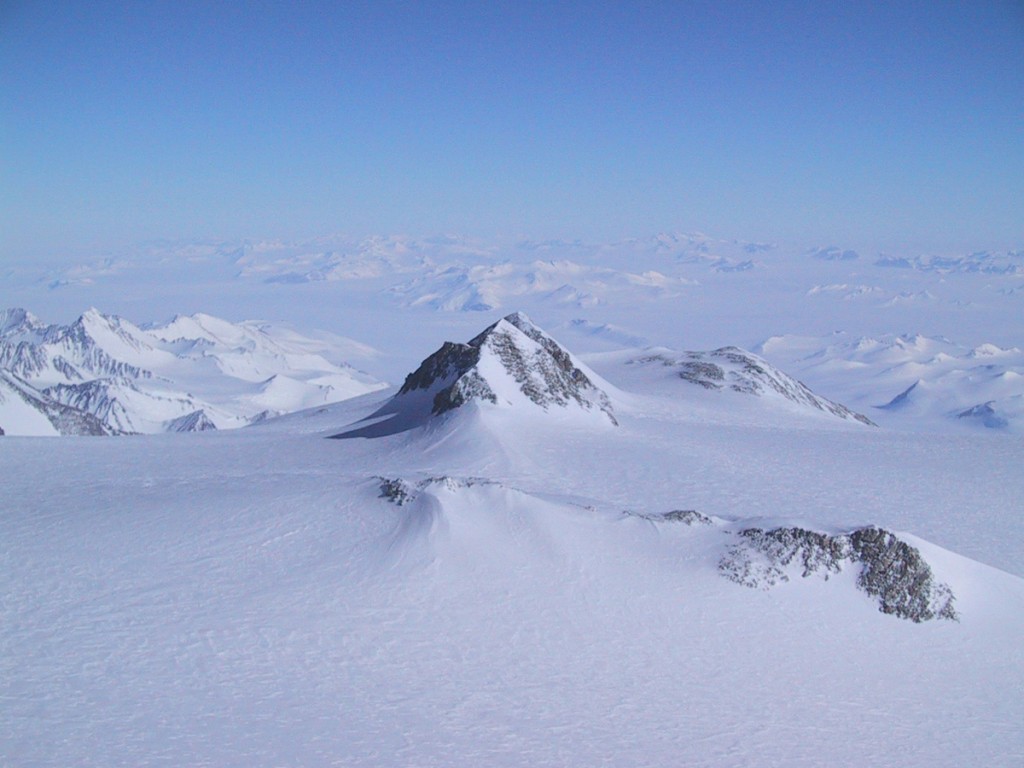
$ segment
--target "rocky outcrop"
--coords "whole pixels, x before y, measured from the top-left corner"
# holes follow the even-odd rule
[[[1003,416],[998,412],[994,401],[988,401],[988,402],[976,405],[957,414],[958,420],[966,420],[979,423],[985,427],[991,429],[1005,429],[1009,424],[1009,420]]]
[[[167,423],[165,431],[179,433],[213,431],[217,429],[216,425],[207,415],[204,410],[197,410],[190,413],[172,420]]]
[[[730,346],[707,352],[686,352],[677,357],[664,354],[649,355],[633,360],[633,364],[658,364],[673,368],[680,379],[708,390],[733,392],[756,396],[772,393],[781,396],[790,401],[840,418],[874,426],[870,419],[842,405],[815,394],[806,386],[754,354],[734,346]]]
[[[659,523],[663,522],[676,523],[681,523],[688,526],[697,525],[712,525],[714,522],[711,518],[695,510],[690,509],[686,510],[673,510],[663,513],[648,513],[626,512],[627,515],[638,517],[653,522]]]
[[[796,527],[781,527],[772,529],[744,528],[737,533],[739,541],[730,547],[719,563],[719,570],[726,578],[749,587],[767,589],[796,575],[806,578],[816,574],[826,579],[850,566],[859,568],[856,586],[877,600],[881,612],[916,622],[939,618],[955,620],[954,597],[949,587],[936,581],[930,567],[918,550],[884,529],[872,527],[860,528],[844,534],[831,535]]]
[[[428,478],[412,483],[401,478],[391,478],[379,476],[374,479],[379,483],[379,498],[385,499],[398,506],[403,506],[415,500],[423,491],[431,489],[442,489],[453,491],[482,485],[487,486],[502,486],[498,482],[482,478],[458,478],[445,475]]]

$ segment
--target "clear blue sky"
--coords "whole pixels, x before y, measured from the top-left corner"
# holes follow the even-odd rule
[[[151,238],[305,237],[331,233],[430,233],[607,239],[674,229],[698,229],[724,237],[924,250],[1024,247],[1024,4],[1020,0],[957,2],[470,2],[46,2],[2,0],[0,12],[0,260],[64,250],[108,248]]]

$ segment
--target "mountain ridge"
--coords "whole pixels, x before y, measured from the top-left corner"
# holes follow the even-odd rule
[[[380,389],[387,385],[346,365],[329,362],[322,353],[332,354],[329,342],[313,340],[260,323],[234,323],[204,314],[175,317],[169,324],[140,327],[123,318],[90,308],[69,325],[45,324],[25,309],[13,308],[0,313],[0,370],[5,370],[33,391],[30,400],[41,413],[54,412],[55,402],[67,413],[88,414],[74,423],[90,424],[93,417],[106,426],[101,432],[90,426],[88,434],[177,432],[196,427],[235,428],[276,415]],[[0,421],[9,436],[19,432],[1,410]],[[274,385],[268,383],[280,374],[287,378]]]

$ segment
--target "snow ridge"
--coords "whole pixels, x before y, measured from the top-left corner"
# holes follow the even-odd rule
[[[796,404],[826,413],[841,419],[856,421],[866,425],[875,426],[871,420],[841,404],[815,394],[806,386],[754,354],[733,345],[707,352],[687,352],[678,357],[660,353],[646,355],[630,362],[635,365],[656,364],[674,369],[679,379],[709,390],[728,391],[757,396],[768,394],[778,395]]]
[[[676,509],[662,513],[624,511],[619,519],[639,519],[658,526],[667,525],[691,529],[685,536],[704,537],[706,531],[720,534],[703,539],[711,551],[719,551],[718,570],[722,577],[743,586],[767,590],[781,583],[817,575],[826,580],[850,567],[856,569],[855,587],[877,601],[879,612],[916,623],[938,619],[959,620],[951,587],[938,581],[920,550],[888,530],[869,525],[833,535],[794,525],[763,527],[709,516],[692,509]],[[455,522],[436,492],[441,491],[459,500],[458,506],[473,511],[484,500],[477,492],[484,489],[500,493],[514,493],[519,498],[539,502],[536,496],[486,478],[444,476],[429,477],[415,482],[399,477],[376,476],[380,498],[405,508],[429,494],[431,515],[449,529]],[[594,507],[560,503],[555,508],[599,516],[603,514]],[[500,508],[488,506],[487,511],[471,514],[501,515]],[[414,517],[423,511],[418,505],[407,513]],[[422,542],[405,542],[416,547]],[[685,547],[685,538],[678,543]]]

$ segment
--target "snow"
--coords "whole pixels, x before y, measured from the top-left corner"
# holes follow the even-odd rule
[[[1020,402],[1024,397],[1024,355],[1017,347],[1005,348],[989,343],[969,348],[946,339],[930,337],[919,334],[850,339],[847,334],[834,334],[823,338],[773,337],[760,346],[762,353],[824,390],[835,392],[847,404],[860,409],[884,425],[900,429],[947,431],[982,428],[1019,432],[1024,426]],[[965,422],[961,415],[987,405],[999,414],[997,420]]]
[[[33,404],[32,392],[27,398],[24,384],[5,372],[0,370],[0,406],[3,410],[4,420],[2,426],[7,435],[47,436],[60,434],[45,414]]]
[[[70,326],[44,326],[17,311],[7,312],[0,344],[0,358],[44,396],[99,418],[110,430],[123,433],[151,433],[178,429],[196,412],[203,411],[209,423],[220,429],[241,427],[267,412],[275,415],[353,397],[386,385],[340,361],[332,364],[324,355],[337,357],[342,350],[334,348],[330,339],[319,340],[257,322],[233,323],[208,315],[179,316],[169,323],[143,329],[122,318],[104,315],[93,307]],[[0,407],[0,424],[8,435],[42,434],[23,425],[23,419],[7,412],[13,405]]]
[[[1015,256],[906,257],[908,269],[879,266],[873,255],[839,243],[823,259],[802,250],[673,233],[617,243],[524,242],[501,246],[454,237],[171,245],[62,274],[92,281],[47,288],[53,279],[10,285],[10,299],[45,318],[90,305],[83,324],[110,358],[153,373],[131,381],[146,397],[191,395],[178,417],[202,411],[211,420],[283,406],[305,409],[230,431],[100,438],[0,437],[0,702],[0,763],[15,765],[483,765],[906,766],[1016,765],[1024,761],[1024,537],[1021,415],[1021,318]],[[879,525],[913,548],[954,597],[958,620],[911,621],[887,614],[859,585],[856,563],[753,590],[723,576],[720,563],[743,529],[790,526],[833,535]],[[527,361],[538,357],[550,338],[608,399],[617,424],[592,409],[538,404],[496,348],[481,353],[481,376],[501,402],[476,398],[441,414],[431,410],[434,389],[371,388],[401,380],[446,340],[472,340],[493,324]],[[867,414],[876,428],[783,396],[703,387],[677,375],[679,362],[722,363],[724,376],[745,370],[705,352],[731,345],[752,350],[773,381]],[[503,306],[499,312],[417,298],[445,295],[449,268]],[[0,321],[8,339],[37,343],[54,327],[10,311]],[[920,408],[879,409],[919,379]],[[934,296],[887,306],[896,296]]]
[[[658,523],[628,514],[692,507],[719,518],[791,515],[843,524],[877,522],[1019,569],[1021,524],[1015,515],[992,515],[1021,499],[1020,450],[982,451],[982,437],[963,438],[936,446],[926,438],[887,439],[877,430],[836,431],[670,424],[626,416],[618,430],[550,423],[509,409],[492,411],[487,437],[444,430],[341,442],[319,439],[376,406],[373,396],[249,429],[213,435],[161,435],[122,440],[5,441],[0,446],[8,510],[0,521],[6,583],[2,644],[6,760],[21,765],[183,762],[225,765],[411,763],[541,765],[592,764],[611,756],[630,764],[759,765],[880,764],[956,765],[1017,755],[1020,745],[1024,581],[915,539],[956,595],[960,622],[913,623],[886,616],[846,578],[796,580],[764,593],[732,584],[715,570],[722,534],[713,527]],[[400,506],[380,497],[378,475],[425,483],[416,501]]]

